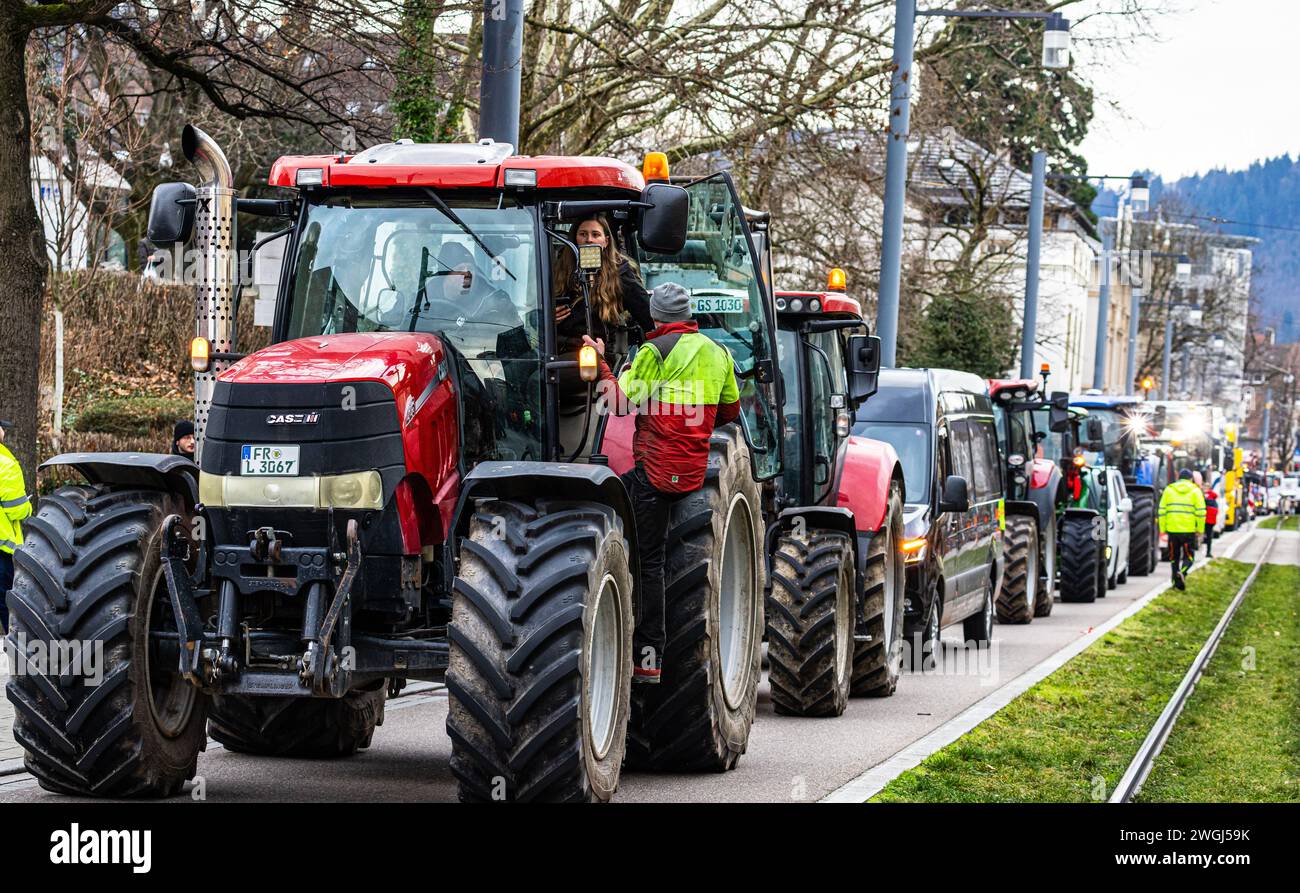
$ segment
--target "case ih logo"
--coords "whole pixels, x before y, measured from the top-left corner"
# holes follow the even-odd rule
[[[271,425],[296,424],[314,424],[318,422],[320,413],[313,411],[314,412],[302,413],[270,414],[266,419],[266,424]]]

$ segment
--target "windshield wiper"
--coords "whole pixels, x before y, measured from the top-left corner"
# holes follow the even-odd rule
[[[497,263],[497,256],[482,239],[478,234],[473,231],[431,187],[424,187],[425,192],[436,207],[452,222],[475,241],[478,246],[508,275],[513,279],[518,279],[503,263]]]

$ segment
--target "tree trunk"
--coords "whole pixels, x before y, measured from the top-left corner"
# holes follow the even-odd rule
[[[28,29],[17,4],[0,3],[0,229],[0,303],[3,307],[3,323],[0,327],[0,416],[14,422],[14,428],[6,433],[6,444],[23,466],[29,492],[34,492],[37,453],[39,344],[47,266],[44,232],[36,213],[30,178],[30,128],[24,58]]]

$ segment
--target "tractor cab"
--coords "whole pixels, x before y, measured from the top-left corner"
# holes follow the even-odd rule
[[[561,304],[593,321],[593,289],[601,258],[580,251],[574,236],[579,222],[600,215],[609,221],[618,249],[636,265],[647,289],[669,280],[688,287],[699,328],[731,350],[742,385],[742,421],[756,479],[772,478],[781,467],[773,358],[773,312],[733,183],[725,172],[680,186],[666,182],[666,164],[654,154],[644,173],[614,159],[515,155],[511,146],[484,141],[474,145],[423,145],[402,141],[372,148],[353,156],[296,156],[281,158],[273,166],[269,184],[298,190],[275,316],[275,342],[353,333],[433,333],[451,357],[449,371],[466,397],[462,415],[462,459],[468,465],[485,460],[583,461],[602,454],[605,427],[596,420],[593,359],[557,339],[557,309]],[[608,358],[616,370],[645,332],[633,331],[629,339],[609,346]]]
[[[850,435],[857,408],[874,392],[879,367],[878,339],[868,335],[859,302],[845,293],[845,272],[837,268],[830,270],[826,291],[776,291],[778,323],[778,357],[784,389],[785,464],[778,501],[781,507],[818,504],[824,501],[833,483],[839,445]]]

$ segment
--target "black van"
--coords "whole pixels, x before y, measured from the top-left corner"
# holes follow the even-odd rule
[[[853,434],[892,443],[903,465],[906,491],[903,550],[906,556],[907,596],[905,607],[905,634],[914,670],[933,667],[942,628],[962,620],[966,642],[984,644],[991,640],[996,593],[1002,577],[1002,543],[1000,517],[1003,483],[993,409],[985,381],[974,374],[949,370],[896,368],[880,370],[879,391],[857,411]]]

